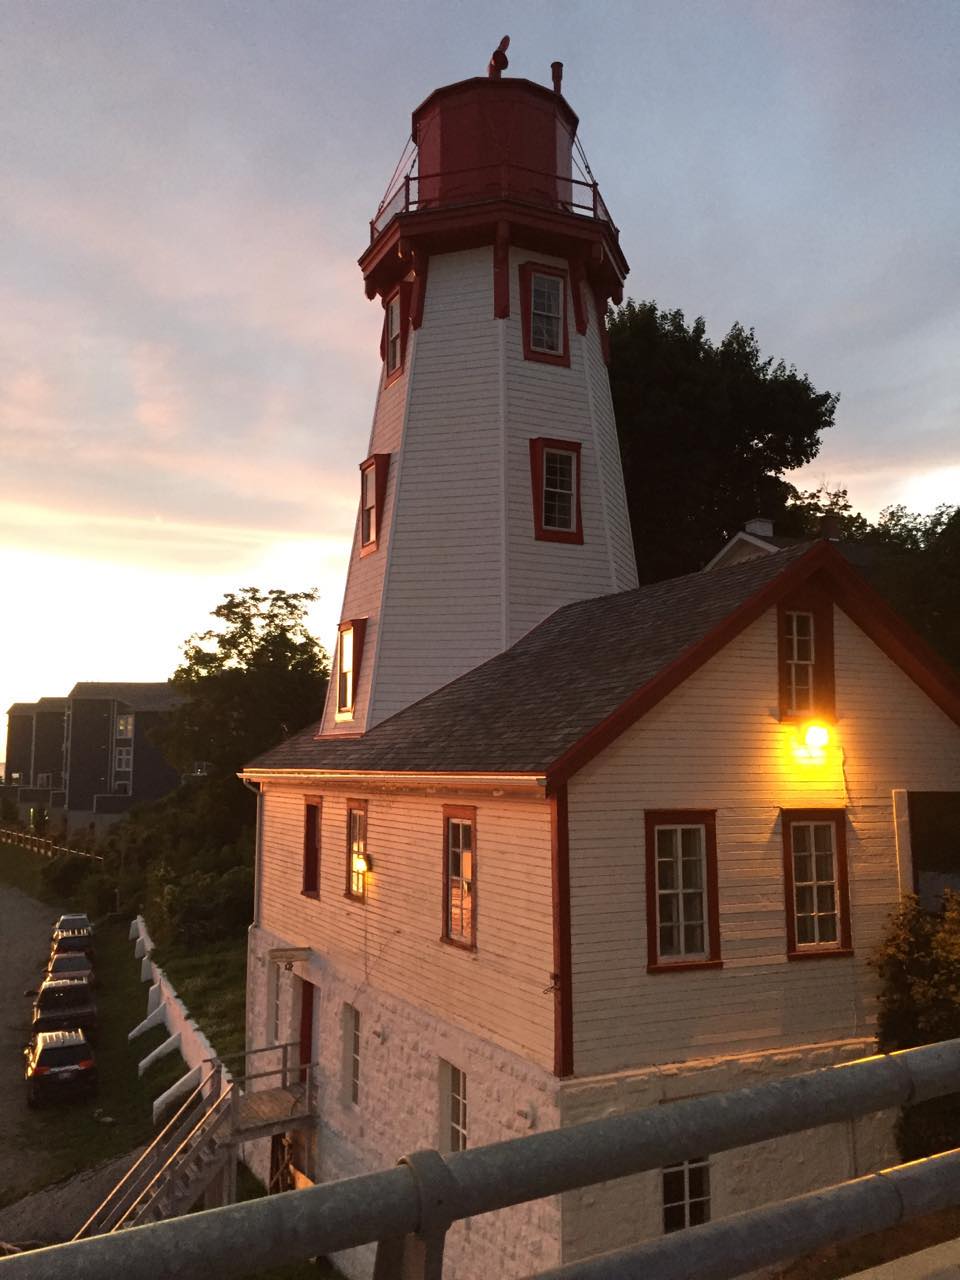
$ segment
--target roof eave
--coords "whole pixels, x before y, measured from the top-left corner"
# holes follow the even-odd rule
[[[250,766],[237,774],[242,781],[257,782],[283,782],[313,786],[338,784],[375,786],[387,788],[428,788],[454,791],[479,788],[512,793],[543,793],[548,781],[545,772],[448,771],[344,770],[297,768],[284,769]]]

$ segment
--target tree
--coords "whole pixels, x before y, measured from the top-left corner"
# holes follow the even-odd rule
[[[761,514],[777,520],[797,493],[782,474],[812,460],[819,450],[821,433],[833,425],[838,396],[816,390],[807,378],[782,360],[762,359],[755,333],[736,323],[718,346],[709,341],[702,316],[688,325],[681,310],[661,311],[655,303],[629,301],[611,313],[609,323],[611,352],[610,375],[640,580],[650,581],[697,570],[751,517]]]
[[[184,702],[168,716],[157,738],[171,761],[186,774],[196,762],[205,761],[214,775],[231,775],[258,755],[321,716],[330,663],[324,649],[306,629],[305,612],[316,591],[289,593],[275,588],[264,593],[255,588],[243,588],[236,594],[230,592],[212,613],[224,626],[191,636],[184,645],[184,660],[171,679],[174,686],[184,694]]]

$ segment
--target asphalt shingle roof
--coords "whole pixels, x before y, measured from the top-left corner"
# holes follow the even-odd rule
[[[318,738],[315,724],[257,758],[247,769],[303,770],[542,773],[569,748],[776,577],[811,550],[807,543],[728,567],[651,584],[632,591],[585,600],[562,607],[511,648],[379,724],[359,739]]]

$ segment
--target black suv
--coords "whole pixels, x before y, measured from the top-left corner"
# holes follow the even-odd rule
[[[96,1034],[98,1015],[96,1002],[87,979],[72,977],[49,979],[43,982],[34,1000],[31,1031],[32,1037],[41,1032],[79,1029],[91,1040]]]
[[[43,1099],[73,1094],[94,1095],[97,1091],[97,1071],[93,1052],[82,1032],[78,1030],[41,1032],[24,1048],[25,1070],[28,1106],[37,1106]]]
[[[52,978],[81,977],[85,978],[91,986],[96,985],[93,965],[89,956],[83,952],[61,951],[52,953],[48,961],[46,970],[41,981],[46,981]]]

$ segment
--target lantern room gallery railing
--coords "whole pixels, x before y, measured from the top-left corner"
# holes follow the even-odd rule
[[[507,199],[525,205],[575,214],[607,224],[616,232],[616,228],[596,183],[561,174],[552,174],[517,165],[504,163],[453,170],[430,174],[406,174],[388,194],[370,223],[371,243],[397,215],[429,209],[451,209],[467,204]]]

